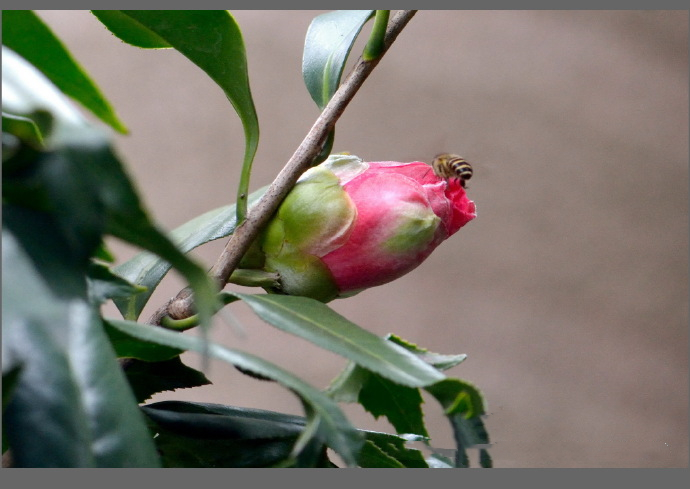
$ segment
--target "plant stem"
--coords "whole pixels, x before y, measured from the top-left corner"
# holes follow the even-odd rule
[[[268,272],[262,270],[246,269],[242,269],[240,268],[233,271],[228,280],[228,283],[232,283],[238,285],[250,287],[278,287],[280,284],[279,274]]]
[[[383,53],[386,30],[389,18],[390,10],[376,10],[374,25],[368,41],[364,49],[362,57],[366,62],[377,58]]]
[[[298,148],[259,201],[251,210],[244,221],[235,230],[215,264],[209,272],[222,289],[230,276],[263,227],[267,223],[282,201],[292,188],[299,177],[311,164],[318,155],[327,136],[333,129],[337,121],[362,84],[377,65],[402,30],[415,14],[416,10],[398,11],[389,24],[380,55],[374,59],[368,60],[360,59],[348,77],[341,85],[324,109]],[[150,324],[159,324],[161,318],[168,314],[175,319],[181,319],[193,315],[193,304],[190,290],[186,288],[152,315]]]

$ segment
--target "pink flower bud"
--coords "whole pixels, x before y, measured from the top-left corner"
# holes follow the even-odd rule
[[[429,165],[422,162],[364,162],[355,156],[333,155],[323,163],[305,172],[269,224],[260,242],[266,258],[265,269],[280,273],[283,293],[313,297],[325,302],[337,297],[349,296],[367,288],[387,283],[413,270],[442,242],[476,216],[475,206],[457,179],[444,180],[436,176]]]

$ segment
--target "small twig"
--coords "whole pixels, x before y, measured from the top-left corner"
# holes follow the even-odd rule
[[[246,220],[237,227],[215,264],[209,272],[222,289],[225,285],[227,280],[263,227],[269,220],[302,173],[307,170],[314,159],[319,153],[326,138],[358,90],[402,30],[415,14],[416,10],[398,11],[390,22],[387,30],[383,49],[379,56],[368,61],[360,59],[348,77],[341,85],[324,109],[301,144],[259,201],[250,211]],[[161,318],[168,314],[175,319],[185,318],[194,313],[191,292],[187,287],[152,315],[149,321],[152,324],[159,324]]]

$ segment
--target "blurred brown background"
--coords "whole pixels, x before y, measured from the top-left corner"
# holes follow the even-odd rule
[[[438,249],[424,264],[401,280],[331,304],[347,318],[383,336],[390,331],[439,353],[468,353],[468,360],[448,373],[479,385],[488,402],[491,453],[497,467],[688,467],[688,11],[421,11],[416,15],[351,104],[337,126],[335,151],[349,151],[366,159],[428,160],[440,151],[461,152],[476,168],[468,193],[477,204],[479,217]],[[84,11],[41,11],[41,15],[98,82],[132,132],[116,141],[154,216],[169,229],[203,212],[233,201],[243,152],[243,132],[234,111],[221,92],[200,70],[173,51],[140,51],[115,39]],[[301,80],[301,55],[305,33],[316,11],[236,11],[234,15],[244,32],[252,87],[262,132],[251,188],[269,183],[319,115]],[[228,308],[242,332],[227,319],[217,323],[214,337],[222,344],[260,354],[324,388],[346,361],[265,325],[240,304]],[[208,374],[215,385],[157,396],[154,400],[185,399],[302,413],[298,400],[279,386],[248,379],[227,365],[213,363]],[[434,401],[428,398],[426,419],[436,447],[452,448],[450,430]],[[389,426],[350,406],[345,410],[358,427],[387,430]],[[201,248],[196,255],[210,266],[223,246],[221,241]],[[178,290],[180,281],[172,276],[153,299],[155,306]],[[135,251],[114,242],[119,260],[128,259]]]

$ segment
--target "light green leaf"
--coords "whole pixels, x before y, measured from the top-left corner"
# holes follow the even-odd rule
[[[434,453],[430,455],[430,456],[426,461],[430,468],[456,468],[455,464],[451,460],[444,456],[439,454]]]
[[[85,118],[58,88],[34,66],[13,50],[3,44],[2,49],[2,112],[9,116],[21,117],[31,120],[39,130],[43,141],[43,145],[51,147],[58,144],[77,129],[88,127],[89,123]],[[13,132],[16,136],[21,137],[21,133]],[[13,129],[9,125],[7,129]]]
[[[364,383],[368,380],[371,372],[350,361],[344,368],[331,382],[326,391],[329,396],[337,402],[352,403],[358,402],[360,392]]]
[[[417,356],[434,367],[442,371],[447,370],[457,365],[462,362],[467,358],[467,354],[448,355],[431,352],[427,349],[403,339],[396,335],[390,334],[385,338],[401,346]]]
[[[131,259],[113,268],[115,273],[134,284],[145,287],[146,291],[125,299],[116,299],[115,303],[125,319],[136,320],[150,298],[155,289],[171,268],[170,263],[159,256],[148,252],[142,252]],[[182,252],[186,253],[201,245],[220,238],[225,237],[233,233],[237,223],[236,218],[235,205],[229,205],[209,211],[185,223],[170,233],[170,238]],[[266,186],[250,194],[249,201],[250,205],[257,201],[265,192]]]
[[[332,398],[339,402],[358,403],[375,417],[385,416],[396,429],[397,433],[414,433],[424,436],[428,436],[424,423],[421,407],[423,400],[418,389],[397,384],[379,375],[351,362],[343,370],[332,382],[327,391]],[[446,369],[456,365],[465,359],[467,355],[441,355],[430,351],[390,333],[386,339],[410,352],[420,359],[438,369]],[[440,388],[445,384],[441,383],[426,387],[432,388],[436,387],[438,394],[444,399],[457,391],[452,387]],[[482,399],[475,396],[475,401]],[[451,393],[445,393],[447,388]],[[455,382],[448,384],[455,386]]]
[[[320,15],[313,19],[307,32],[303,54],[302,71],[305,84],[312,98],[322,111],[339,87],[343,70],[352,46],[363,26],[373,16],[374,10],[339,10]]]
[[[198,352],[226,362],[244,370],[274,380],[297,394],[310,411],[318,418],[319,426],[317,436],[340,455],[350,465],[355,465],[355,455],[363,441],[356,429],[352,427],[336,404],[321,392],[290,373],[256,356],[237,350],[226,348],[212,342],[205,342],[198,338],[154,327],[143,325],[129,321],[109,320],[109,324],[123,332],[143,340],[150,341],[176,348]]]
[[[16,136],[20,140],[30,144],[35,147],[41,147],[43,143],[43,136],[37,123],[29,118],[10,114],[2,112],[2,132]],[[4,155],[6,146],[8,142],[6,138],[3,142],[3,160],[7,158]]]
[[[99,118],[118,132],[126,133],[127,129],[119,119],[110,104],[103,95],[98,87],[75,60],[61,42],[33,11],[27,10],[3,10],[2,17],[2,43],[16,52],[36,67],[63,92],[77,101]]]
[[[363,329],[337,313],[321,302],[306,297],[266,294],[255,295],[230,293],[246,302],[258,316],[270,324],[284,331],[298,336],[344,357],[394,382],[411,387],[417,387],[429,385],[444,379],[444,375],[403,348],[372,333]]]

